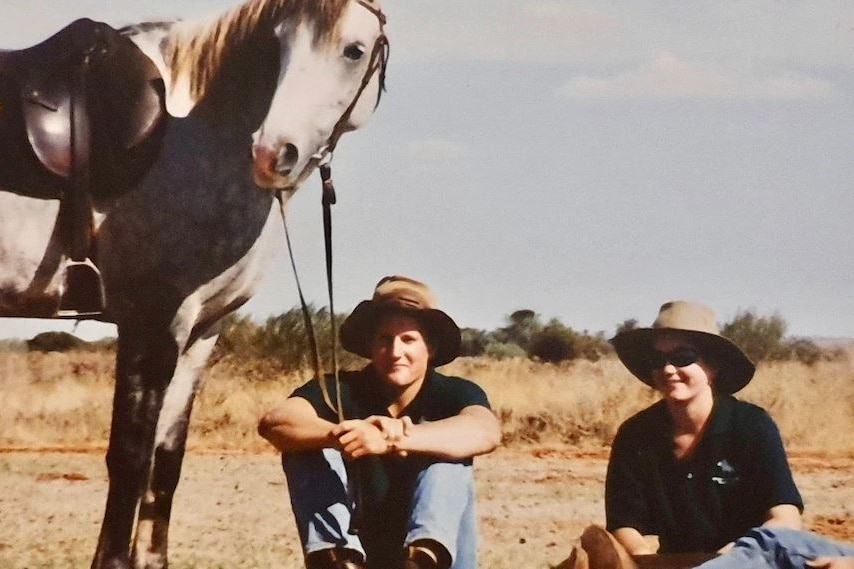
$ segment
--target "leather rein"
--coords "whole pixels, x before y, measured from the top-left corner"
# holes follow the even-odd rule
[[[331,176],[331,156],[341,135],[346,131],[346,126],[352,112],[375,74],[380,73],[378,96],[384,89],[386,64],[388,57],[389,43],[383,29],[387,19],[382,11],[363,0],[357,2],[377,17],[380,27],[380,33],[375,41],[367,68],[353,99],[335,125],[323,149],[323,158],[330,157],[327,161],[318,166],[322,182],[322,200],[327,290],[329,301],[330,324],[332,339],[332,374],[335,384],[336,402],[332,401],[323,371],[314,325],[300,284],[287,224],[282,190],[276,193],[284,228],[289,257],[298,292],[307,335],[312,354],[314,371],[320,385],[324,401],[329,408],[337,414],[339,422],[346,420],[341,401],[336,317],[334,307],[332,261],[332,239],[331,208],[336,202],[335,188]]]
[[[334,127],[325,146],[322,159],[330,157],[318,167],[322,183],[322,211],[324,234],[327,291],[329,300],[330,330],[332,343],[331,360],[335,389],[335,402],[333,403],[322,367],[317,338],[311,316],[300,284],[287,224],[282,190],[276,193],[284,228],[289,257],[297,288],[308,341],[311,349],[315,376],[320,386],[325,404],[336,413],[339,423],[345,420],[341,396],[338,353],[338,339],[333,290],[331,206],[336,203],[335,189],[331,176],[331,157],[340,137],[346,130],[350,116],[361,96],[375,74],[379,73],[380,82],[376,105],[385,85],[385,72],[389,51],[389,42],[383,30],[387,18],[381,11],[363,0],[358,0],[359,4],[375,15],[379,19],[380,33],[372,49],[369,64],[353,99]],[[351,534],[358,534],[363,522],[362,517],[363,507],[359,481],[362,477],[360,465],[355,463],[348,479],[348,490],[354,505],[349,530]]]

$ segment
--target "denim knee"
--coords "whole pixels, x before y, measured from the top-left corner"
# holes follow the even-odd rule
[[[304,551],[308,553],[334,547],[342,547],[356,550],[364,555],[364,550],[359,540],[348,531],[352,514],[352,505],[347,489],[347,475],[341,454],[333,449],[322,449],[321,451],[287,454],[283,454],[282,463],[287,479],[292,509]]]
[[[474,569],[476,565],[476,519],[473,468],[470,463],[436,462],[431,464],[419,473],[413,494],[413,500],[406,540],[407,545],[419,540],[428,539],[436,541],[447,549],[453,561],[452,569]]]

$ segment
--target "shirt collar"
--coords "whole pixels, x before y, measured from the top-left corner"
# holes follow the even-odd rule
[[[380,385],[380,381],[372,365],[369,364],[362,369],[363,388],[369,407],[374,414],[388,415],[388,407],[390,403],[383,395]],[[429,367],[426,372],[424,381],[419,391],[407,407],[403,411],[402,413],[414,418],[420,416],[426,395],[431,388],[435,380],[434,378],[437,373],[434,368]]]
[[[702,447],[708,444],[709,439],[722,435],[730,430],[736,399],[730,394],[716,394],[711,415],[709,419],[710,423],[700,445]],[[666,427],[658,431],[658,443],[669,453],[672,447],[673,425],[673,420],[664,400],[660,400],[656,405],[658,406],[657,412],[662,422]]]

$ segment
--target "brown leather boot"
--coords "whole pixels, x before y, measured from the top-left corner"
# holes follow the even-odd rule
[[[362,554],[356,550],[345,548],[332,548],[316,551],[311,553],[306,556],[306,569],[365,569],[364,560]]]
[[[424,539],[426,540],[419,540],[406,547],[404,565],[404,569],[449,569],[451,564],[451,557],[447,550],[440,543],[433,540]]]
[[[588,557],[584,549],[580,547],[573,547],[569,557],[554,568],[555,569],[590,569]]]
[[[592,569],[637,569],[637,565],[631,556],[619,542],[606,530],[600,526],[593,525],[586,528],[581,537],[581,544],[588,557],[589,565]]]

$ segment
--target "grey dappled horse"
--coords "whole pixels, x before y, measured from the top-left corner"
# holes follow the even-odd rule
[[[190,413],[201,371],[217,339],[219,319],[249,300],[280,233],[275,190],[288,197],[328,154],[342,133],[360,127],[370,116],[379,100],[386,61],[384,17],[376,2],[365,0],[252,0],[207,21],[141,24],[122,30],[155,64],[164,82],[167,117],[158,156],[135,183],[116,197],[94,201],[94,241],[105,294],[104,319],[116,323],[118,331],[116,387],[107,461],[110,484],[93,568],[161,568],[167,566],[167,535],[173,496],[180,474]],[[29,195],[13,187],[0,187],[0,316],[46,317],[59,303],[65,259],[55,231],[60,200]]]

